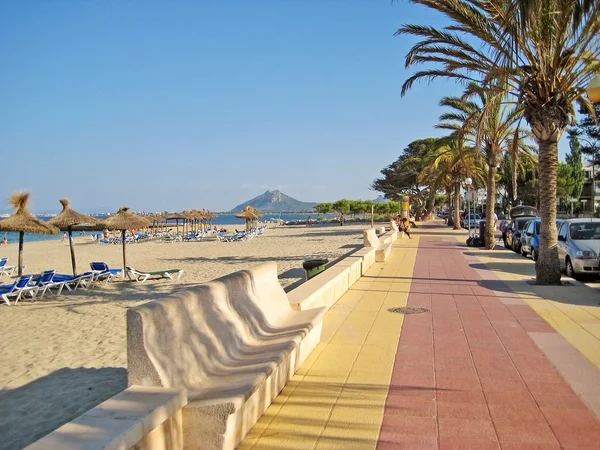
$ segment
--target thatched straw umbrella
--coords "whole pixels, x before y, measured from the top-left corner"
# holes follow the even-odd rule
[[[14,193],[10,199],[10,204],[17,210],[13,215],[0,221],[0,231],[10,231],[19,232],[18,276],[22,276],[23,262],[23,245],[25,232],[33,233],[56,234],[59,232],[58,228],[48,224],[32,215],[27,208],[27,204],[30,194],[28,193]]]
[[[117,213],[109,217],[102,222],[105,227],[110,230],[121,230],[121,234],[123,250],[123,277],[125,277],[126,271],[126,240],[125,238],[126,230],[143,228],[149,226],[149,221],[143,217],[130,212],[128,207],[121,207]]]
[[[249,232],[250,230],[250,225],[252,220],[256,220],[259,216],[259,212],[250,206],[248,206],[244,208],[244,210],[235,217],[245,219],[246,223],[246,231]]]
[[[180,219],[183,220],[184,220],[188,217],[184,214],[182,213],[174,213],[172,214],[167,216],[166,218],[167,222],[169,220],[176,220],[176,234],[178,234],[178,223]]]
[[[72,226],[80,224],[96,224],[100,221],[90,216],[79,213],[70,208],[70,201],[67,199],[61,199],[60,202],[63,208],[62,212],[47,223],[62,229],[67,228],[69,238],[73,275],[77,276],[76,262],[72,238]]]

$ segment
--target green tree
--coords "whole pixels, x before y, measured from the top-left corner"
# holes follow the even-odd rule
[[[345,214],[349,213],[350,209],[350,201],[346,199],[342,199],[333,203],[332,209],[339,214]]]
[[[315,206],[315,210],[320,214],[327,214],[331,212],[333,208],[333,204],[331,203],[320,203],[316,205]]]
[[[404,149],[396,161],[381,170],[382,176],[374,181],[371,188],[384,194],[385,198],[392,200],[400,200],[403,195],[410,195],[412,203],[420,207],[426,202],[431,189],[437,190],[435,186],[431,186],[427,180],[423,180],[418,177],[422,172],[428,154],[437,144],[437,138],[428,138],[413,141]]]
[[[389,214],[390,210],[389,209],[389,203],[379,202],[374,204],[374,212],[379,215],[385,215]]]
[[[536,280],[538,284],[560,284],[560,270],[557,250],[556,205],[558,158],[558,142],[575,115],[575,102],[590,112],[593,108],[585,93],[585,87],[600,67],[600,3],[588,0],[410,0],[444,14],[451,23],[442,29],[431,26],[405,25],[396,34],[417,36],[421,40],[414,45],[406,56],[406,67],[416,64],[431,63],[436,66],[418,71],[406,80],[402,88],[403,96],[416,81],[445,78],[464,83],[476,82],[500,96],[510,95],[523,109],[523,114],[539,147],[539,181],[541,226],[539,255],[536,264]]]
[[[557,182],[557,197],[561,199],[565,204],[568,204],[569,199],[573,194],[574,189],[575,185],[575,181],[573,177],[573,171],[572,166],[567,163],[559,163],[558,169]]]
[[[585,171],[583,165],[581,147],[575,130],[568,130],[569,138],[569,143],[571,152],[566,155],[566,162],[571,167],[572,173],[573,187],[572,196],[578,199],[581,197],[585,180]]]

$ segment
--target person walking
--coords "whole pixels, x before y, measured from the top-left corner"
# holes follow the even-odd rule
[[[402,218],[401,222],[400,223],[399,230],[404,232],[409,238],[409,239],[413,239],[412,238],[410,234],[410,224],[407,218]]]

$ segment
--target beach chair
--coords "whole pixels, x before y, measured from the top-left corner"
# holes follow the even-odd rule
[[[104,281],[105,284],[112,280],[114,277],[120,274],[122,275],[122,269],[110,269],[105,262],[91,262],[90,266],[94,274],[93,282],[97,282]]]
[[[17,278],[13,284],[0,286],[0,297],[7,305],[11,305],[10,304],[9,298],[13,297],[15,298],[14,305],[18,302],[23,294],[27,295],[27,294],[31,295],[32,299],[36,299],[35,298],[39,289],[37,286],[28,286],[31,280],[32,275],[25,275]]]
[[[7,265],[8,261],[8,257],[3,257],[5,258],[0,258],[0,276],[4,275],[5,274],[10,276],[11,275],[17,270],[17,267],[13,265],[14,266],[11,266]]]
[[[94,281],[94,272],[86,272],[75,276],[63,274],[55,274],[52,279],[52,281],[57,282],[63,282],[68,291],[76,291],[79,287],[90,288]]]
[[[53,277],[57,274],[55,270],[48,270],[43,272],[37,277],[33,278],[30,284],[39,287],[39,291],[38,295],[42,299],[47,291],[52,295],[56,297],[60,296],[65,285],[65,281],[55,281]]]
[[[166,278],[172,281],[176,281],[180,279],[183,274],[184,270],[182,269],[171,269],[163,271],[159,271],[147,272],[139,271],[129,266],[126,267],[128,277],[134,279],[136,282],[143,283],[150,278],[154,277],[161,278]],[[178,274],[174,280],[174,274]]]

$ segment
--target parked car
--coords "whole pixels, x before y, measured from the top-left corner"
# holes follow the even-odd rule
[[[483,218],[479,215],[475,214],[471,214],[470,217],[468,216],[464,218],[463,224],[463,228],[477,229],[479,227],[479,223],[482,219]]]
[[[527,222],[524,226],[521,235],[521,253],[524,257],[530,254],[533,261],[536,261],[539,253],[539,236],[541,220],[540,218],[536,218]]]
[[[529,206],[517,206],[512,208],[509,212],[508,219],[503,218],[501,219],[499,215],[499,220],[501,220],[498,225],[498,229],[502,234],[502,239],[506,248],[512,248],[512,244],[510,247],[506,244],[509,239],[507,237],[507,232],[511,227],[513,223],[513,219],[521,218],[527,218],[531,219],[539,216],[537,209],[533,207]]]
[[[558,231],[558,252],[560,265],[566,272],[567,276],[576,278],[582,275],[591,275],[597,277],[600,275],[600,219],[588,219],[569,219],[563,220]]]
[[[521,249],[521,243],[520,239],[523,228],[526,223],[532,220],[532,218],[528,216],[520,217],[511,220],[510,225],[506,228],[506,232],[503,235],[503,240],[505,248],[511,248],[515,253],[520,253]]]

